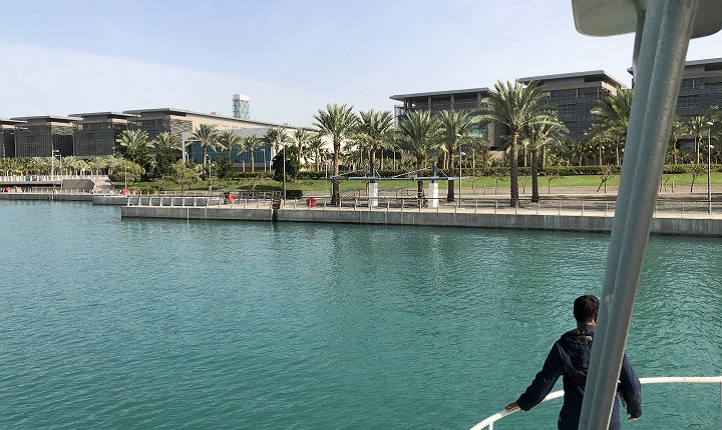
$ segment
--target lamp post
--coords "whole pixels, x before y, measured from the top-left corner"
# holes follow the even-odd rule
[[[708,127],[708,167],[707,178],[708,210],[708,214],[712,214],[712,208],[711,187],[711,147],[712,149],[711,142],[711,126],[715,124],[709,121],[705,123]]]

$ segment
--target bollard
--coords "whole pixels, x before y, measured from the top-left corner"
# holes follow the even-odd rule
[[[582,203],[581,210],[581,215],[584,216],[584,203]]]
[[[494,214],[497,214],[498,203],[499,202],[495,201],[494,212]]]
[[[477,210],[478,202],[475,201],[474,206],[474,212],[475,216],[477,214]]]
[[[540,205],[539,201],[538,203],[537,201],[536,214],[539,215]]]

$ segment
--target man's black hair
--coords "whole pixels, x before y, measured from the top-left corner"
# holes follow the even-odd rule
[[[573,313],[576,321],[581,323],[595,321],[597,317],[599,309],[599,301],[594,295],[584,295],[577,298],[574,302],[574,308]]]

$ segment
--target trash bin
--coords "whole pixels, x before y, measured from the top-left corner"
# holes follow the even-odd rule
[[[233,204],[236,198],[237,197],[233,194],[229,194],[227,198],[227,200],[229,204]]]
[[[317,203],[317,199],[313,198],[307,198],[306,201],[306,205],[309,207],[315,207]]]

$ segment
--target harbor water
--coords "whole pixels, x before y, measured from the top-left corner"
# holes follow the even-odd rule
[[[0,428],[99,429],[132,428],[191,429],[466,429],[518,397],[539,369],[554,339],[574,326],[570,303],[579,295],[600,293],[609,235],[593,234],[351,225],[121,219],[119,208],[72,203],[0,201],[3,260],[0,281],[0,379]],[[631,361],[640,376],[720,376],[722,309],[722,238],[651,237],[627,349]],[[703,429],[720,427],[720,385],[644,385],[644,415],[640,421],[622,424],[629,429]],[[496,423],[498,429],[555,429],[560,399]]]

